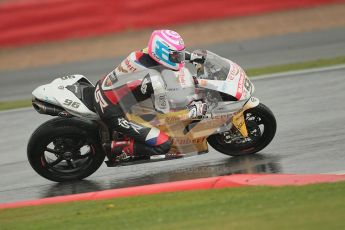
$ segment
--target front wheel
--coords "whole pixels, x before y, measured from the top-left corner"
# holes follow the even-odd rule
[[[276,120],[271,110],[265,105],[260,103],[259,105],[253,108],[246,110],[244,113],[245,118],[249,136],[245,139],[234,126],[230,131],[218,134],[213,135],[208,138],[208,143],[216,150],[224,154],[232,156],[237,156],[253,154],[260,151],[268,145],[272,140],[275,135],[276,131]]]
[[[105,157],[105,155],[99,142],[97,136],[97,129],[92,130],[89,125],[79,119],[69,118],[55,118],[41,125],[32,135],[29,141],[27,151],[28,159],[33,169],[42,176],[48,179],[56,182],[60,182],[83,179],[96,171],[102,163]]]

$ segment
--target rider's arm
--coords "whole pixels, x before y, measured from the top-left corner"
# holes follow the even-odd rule
[[[205,115],[207,111],[207,104],[200,100],[193,100],[188,106],[187,104],[187,109],[189,112],[188,114],[189,118],[194,119],[199,119],[205,116]],[[196,50],[190,53],[187,51],[185,54],[185,59],[191,63],[195,65],[199,65],[204,63],[206,58],[206,51],[204,50]],[[192,77],[194,78],[194,84],[198,86],[198,81],[196,77]]]
[[[165,85],[163,81],[160,77],[156,76],[150,76],[151,81],[153,90],[154,104],[155,109],[159,112],[166,113],[167,113],[170,111],[170,107],[166,93],[166,90]]]

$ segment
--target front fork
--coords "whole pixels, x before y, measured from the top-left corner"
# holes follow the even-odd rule
[[[244,112],[249,109],[253,108],[259,105],[259,99],[254,97],[251,97],[246,103],[243,107],[242,109],[235,113],[231,120],[232,123],[241,134],[244,138],[248,137],[248,132],[245,121]]]

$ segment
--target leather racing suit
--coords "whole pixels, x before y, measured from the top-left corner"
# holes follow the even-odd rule
[[[154,127],[146,127],[129,121],[125,115],[125,109],[137,103],[145,100],[151,97],[154,93],[154,89],[150,75],[146,75],[143,79],[126,81],[128,73],[131,73],[159,65],[156,61],[151,58],[144,48],[144,50],[132,52],[124,61],[106,76],[100,79],[96,85],[94,97],[94,103],[96,110],[100,117],[112,131],[117,131],[132,139],[129,146],[131,153],[135,156],[158,155],[162,155],[167,153],[171,147],[171,139],[165,133]],[[124,80],[125,84],[114,86],[119,80]]]

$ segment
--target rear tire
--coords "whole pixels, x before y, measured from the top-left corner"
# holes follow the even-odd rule
[[[233,126],[232,131],[213,135],[208,138],[208,143],[216,150],[224,154],[231,156],[239,156],[253,154],[258,152],[266,147],[272,140],[275,135],[277,126],[275,117],[270,109],[266,106],[260,103],[259,105],[253,108],[246,110],[244,114],[249,135],[249,138],[243,138]]]
[[[46,122],[36,129],[29,141],[27,151],[28,159],[32,167],[37,173],[45,178],[56,182],[60,182],[76,180],[80,180],[87,177],[96,171],[100,166],[104,160],[105,156],[98,137],[97,138],[98,130],[90,124],[77,118],[56,118]]]

